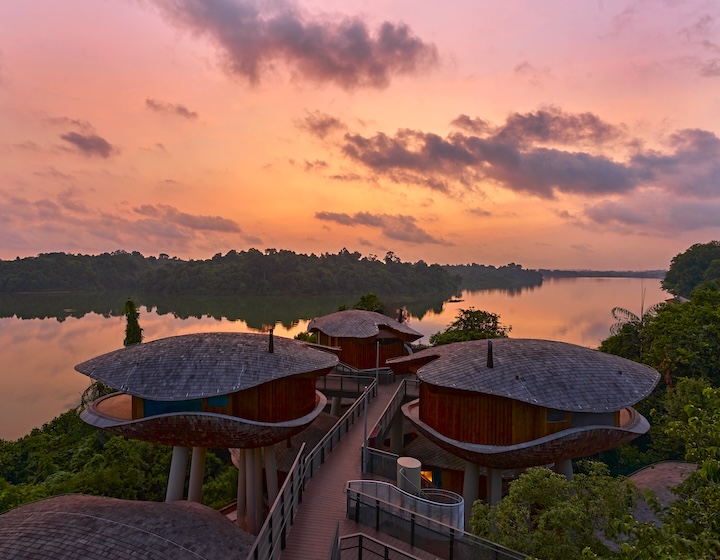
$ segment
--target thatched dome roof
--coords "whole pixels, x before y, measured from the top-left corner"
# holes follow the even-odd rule
[[[414,341],[424,336],[408,326],[380,313],[362,310],[344,310],[313,319],[308,326],[308,332],[319,331],[328,336],[342,338],[370,338],[378,335],[381,329],[392,331],[399,338],[409,341]]]
[[[144,398],[170,401],[192,399],[233,393],[285,377],[306,373],[328,371],[338,363],[337,356],[292,339],[273,337],[273,353],[269,352],[269,335],[245,333],[200,333],[171,337],[135,345],[102,355],[77,365],[76,370],[117,390]]]
[[[69,495],[52,498],[17,508],[0,516],[0,557],[18,560],[38,560],[50,558],[80,558],[90,560],[117,560],[133,558],[151,558],[161,560],[208,560],[245,559],[255,539],[217,512],[203,505],[184,501],[169,503],[142,502],[80,495]]]
[[[387,360],[388,365],[416,362],[421,365],[417,371],[418,378],[423,382],[438,386],[505,397],[549,408],[579,412],[601,412],[616,411],[632,405],[650,394],[661,377],[657,371],[649,367],[617,356],[562,342],[532,339],[492,338],[493,367],[488,367],[488,340],[480,340],[450,344],[429,348],[409,356]]]

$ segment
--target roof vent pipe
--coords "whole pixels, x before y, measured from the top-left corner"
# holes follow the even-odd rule
[[[494,366],[493,360],[492,345],[492,341],[488,339],[487,360],[487,367],[489,368],[493,368]]]
[[[274,342],[273,333],[274,329],[272,326],[269,330],[269,345],[268,352],[270,353],[274,353]]]

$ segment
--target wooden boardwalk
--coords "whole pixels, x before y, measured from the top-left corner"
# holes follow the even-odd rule
[[[422,558],[433,559],[435,558],[404,543],[387,537],[368,528],[345,519],[346,507],[345,485],[348,480],[355,480],[364,478],[361,472],[361,452],[364,430],[362,419],[358,419],[330,454],[324,463],[307,485],[303,497],[303,501],[299,508],[291,529],[288,535],[286,547],[281,556],[282,560],[327,560],[336,526],[340,522],[340,535],[366,532],[381,540],[391,543],[395,547]],[[368,431],[372,430],[400,383],[389,385],[381,385],[378,389],[378,395],[370,403],[368,409]]]

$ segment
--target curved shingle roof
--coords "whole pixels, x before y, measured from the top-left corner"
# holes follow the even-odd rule
[[[328,336],[342,338],[370,338],[378,335],[381,327],[396,332],[403,339],[412,341],[421,338],[423,335],[408,326],[380,313],[362,310],[344,310],[313,319],[308,326],[308,331],[320,331]]]
[[[337,356],[308,346],[300,341],[274,336],[274,353],[268,353],[269,335],[246,333],[200,333],[171,337],[135,345],[102,355],[77,365],[75,369],[117,390],[144,398],[170,401],[191,399],[232,393],[285,377],[330,369],[339,362]]]
[[[225,560],[229,558],[246,558],[255,539],[237,527],[217,512],[205,506],[190,502],[156,503],[77,495],[70,495],[48,499],[18,508],[0,516],[0,557],[18,560],[38,560],[50,558],[80,558],[90,560],[122,560],[132,558],[151,558],[161,560]]]
[[[481,340],[456,343],[429,348],[409,356],[387,360],[388,365],[411,362],[433,360],[417,369],[417,376],[423,382],[439,386],[500,396],[555,409],[579,412],[599,412],[616,411],[633,404],[650,394],[661,377],[657,371],[647,366],[616,356],[572,344],[547,340],[502,338],[493,340],[493,368],[487,366],[488,340]]]

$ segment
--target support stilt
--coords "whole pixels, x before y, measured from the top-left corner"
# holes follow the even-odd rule
[[[202,491],[205,467],[206,451],[206,447],[194,447],[192,452],[190,476],[188,494],[188,500],[197,503],[201,503],[202,499]]]
[[[184,489],[188,455],[188,448],[181,446],[174,446],[173,450],[166,494],[166,502],[182,500],[184,496]]]

